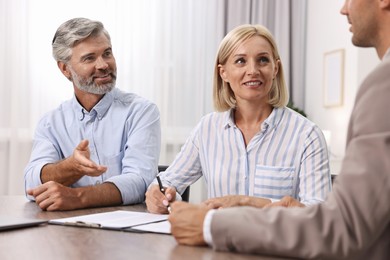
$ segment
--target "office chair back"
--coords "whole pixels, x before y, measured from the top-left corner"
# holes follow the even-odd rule
[[[183,201],[184,201],[188,202],[189,200],[190,190],[190,186],[188,186],[185,190],[181,196]],[[168,167],[169,166],[163,165],[158,165],[158,171],[159,173],[165,171]]]

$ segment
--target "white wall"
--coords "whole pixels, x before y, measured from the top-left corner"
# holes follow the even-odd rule
[[[305,111],[310,119],[318,125],[321,129],[331,131],[331,140],[330,144],[331,154],[331,167],[332,173],[338,173],[340,162],[344,154],[349,117],[353,106],[355,96],[359,85],[362,80],[375,66],[379,60],[373,48],[367,49],[358,48],[352,45],[351,40],[352,35],[349,31],[349,25],[346,17],[339,13],[344,1],[336,0],[324,0],[320,1],[308,1],[307,48],[306,63],[306,81],[305,104]],[[323,104],[323,82],[324,78],[323,67],[323,63],[324,53],[337,49],[345,49],[344,78],[344,88],[343,105],[336,107],[326,108]]]

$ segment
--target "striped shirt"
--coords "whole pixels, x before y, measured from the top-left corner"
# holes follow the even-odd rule
[[[188,138],[173,162],[161,176],[163,183],[168,186],[174,186],[180,195],[187,187],[203,176],[207,184],[208,196],[210,198],[237,194],[268,198],[278,200],[287,194],[307,205],[323,202],[331,188],[331,181],[327,148],[326,142],[321,130],[313,123],[299,114],[288,108],[274,108],[271,114],[262,124],[259,131],[246,146],[241,132],[235,124],[232,110],[220,113],[216,112],[204,116]]]

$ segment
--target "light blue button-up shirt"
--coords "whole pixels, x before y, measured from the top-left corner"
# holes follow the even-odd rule
[[[84,176],[70,187],[78,187],[96,185],[105,182],[110,182],[116,185],[122,196],[123,204],[130,204],[143,202],[146,189],[156,175],[161,143],[160,116],[157,106],[149,101],[132,93],[125,93],[118,89],[114,89],[108,93],[88,112],[80,105],[75,96],[70,100],[63,103],[56,109],[48,113],[39,121],[36,131],[30,161],[25,169],[24,176],[26,189],[34,188],[42,184],[40,176],[42,167],[49,163],[55,163],[72,155],[77,145],[84,139],[88,139],[91,159],[98,164],[107,166],[108,170],[100,176],[96,177]]]

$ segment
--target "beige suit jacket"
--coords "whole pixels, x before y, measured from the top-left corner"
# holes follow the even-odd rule
[[[336,179],[332,192],[323,204],[302,208],[289,209],[283,208],[257,209],[246,207],[218,210],[212,218],[211,227],[212,237],[215,249],[260,254],[303,258],[385,260],[390,259],[390,49],[382,61],[364,81],[359,89],[349,123],[346,151],[340,174]]]

